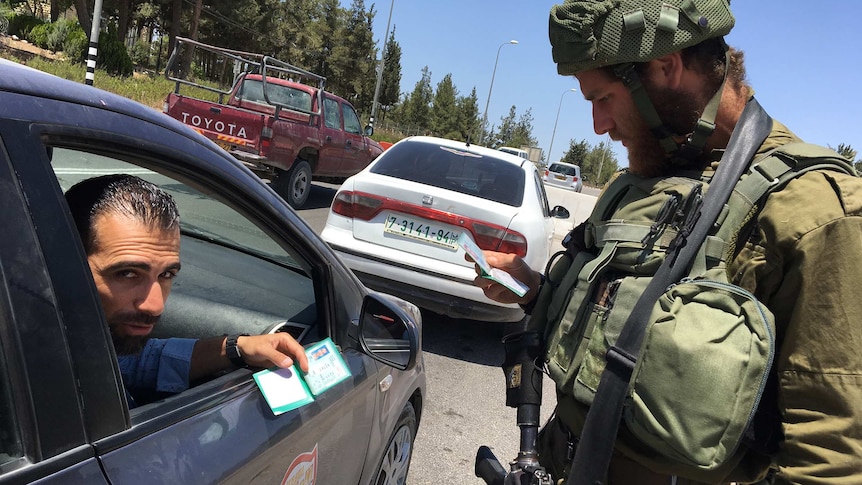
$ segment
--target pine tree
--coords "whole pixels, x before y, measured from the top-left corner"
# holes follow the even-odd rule
[[[459,116],[459,122],[460,140],[469,141],[474,143],[477,141],[481,126],[481,121],[479,117],[479,108],[476,88],[474,86],[469,96],[458,98],[457,104]]]
[[[458,93],[452,82],[452,78],[451,73],[445,75],[443,79],[438,83],[431,110],[431,131],[437,136],[449,139],[459,139],[461,135],[459,128],[459,115],[457,103]]]
[[[379,104],[378,109],[384,113],[389,112],[400,99],[400,84],[402,75],[400,62],[402,53],[400,45],[395,39],[395,28],[394,25],[386,45],[384,59],[384,66],[382,78],[381,89],[378,100]]]

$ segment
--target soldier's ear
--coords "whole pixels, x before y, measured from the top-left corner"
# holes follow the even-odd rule
[[[678,51],[649,61],[647,69],[647,75],[651,77],[652,85],[658,87],[662,87],[674,89],[679,88],[684,79],[685,69],[681,53]]]

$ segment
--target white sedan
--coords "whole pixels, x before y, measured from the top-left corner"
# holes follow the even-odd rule
[[[475,276],[474,265],[466,260],[457,239],[463,232],[482,249],[519,254],[535,270],[542,271],[550,255],[554,225],[552,217],[567,219],[570,213],[563,207],[550,208],[540,173],[532,162],[497,150],[435,137],[411,137],[396,143],[361,172],[345,181],[334,198],[322,237],[367,286],[400,296],[427,310],[452,317],[499,322],[518,321],[524,316],[518,305],[504,305],[488,299],[472,282]]]

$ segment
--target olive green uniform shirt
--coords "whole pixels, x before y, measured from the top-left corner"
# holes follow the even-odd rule
[[[732,282],[749,290],[771,309],[776,318],[777,354],[774,365],[778,384],[778,405],[784,438],[774,462],[779,470],[775,483],[824,484],[862,484],[862,179],[830,171],[814,171],[793,180],[783,189],[769,195],[757,220],[757,227],[739,254],[728,266]],[[759,153],[799,138],[777,121]]]

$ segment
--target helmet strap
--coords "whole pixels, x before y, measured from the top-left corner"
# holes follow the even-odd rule
[[[679,143],[674,139],[675,133],[663,123],[655,108],[634,67],[634,63],[628,63],[620,64],[614,67],[614,73],[623,83],[630,92],[634,103],[641,114],[654,137],[658,140],[673,165],[682,166],[696,161],[701,157],[707,140],[714,131],[716,118],[729,68],[730,54],[725,44],[725,68],[723,80],[717,91],[706,105],[701,116],[696,122],[693,132],[687,135],[685,142]]]

